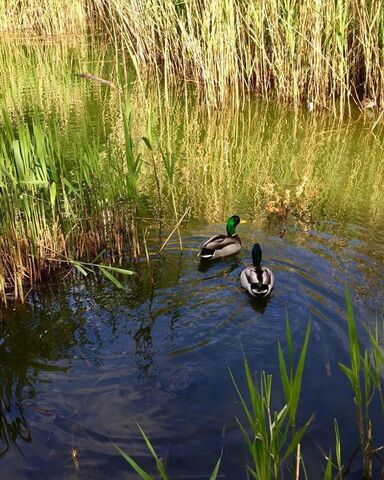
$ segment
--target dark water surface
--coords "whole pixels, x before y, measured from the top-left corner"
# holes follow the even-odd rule
[[[337,361],[347,361],[347,332],[344,309],[344,287],[352,289],[358,319],[373,322],[383,303],[384,276],[382,243],[362,226],[327,226],[335,233],[288,233],[282,239],[252,224],[238,227],[243,236],[244,250],[238,255],[204,266],[197,263],[197,246],[210,234],[221,231],[222,225],[198,225],[183,230],[185,249],[181,254],[172,242],[162,255],[152,257],[153,284],[145,261],[138,265],[139,276],[121,278],[126,288],[123,292],[102,279],[67,282],[54,278],[51,284],[40,289],[26,306],[16,305],[4,312],[5,321],[0,331],[0,362],[2,366],[1,414],[1,478],[36,479],[105,478],[135,478],[112,445],[111,439],[150,470],[153,466],[135,422],[148,433],[160,456],[165,456],[172,478],[207,478],[223,447],[224,451],[222,467],[223,478],[245,478],[246,450],[234,417],[243,415],[228,373],[229,366],[245,390],[241,345],[254,371],[266,370],[274,375],[276,406],[282,401],[278,378],[277,339],[284,340],[286,311],[289,317],[295,343],[302,343],[308,318],[312,317],[312,332],[304,377],[300,422],[316,412],[304,452],[311,478],[319,478],[322,453],[332,446],[333,417],[338,418],[344,450],[348,456],[358,444],[353,401],[347,381],[340,372]],[[240,290],[239,273],[250,260],[251,239],[257,239],[264,246],[265,263],[275,271],[276,287],[270,299],[258,303]],[[79,452],[78,466],[71,459],[72,447]],[[376,432],[383,426],[379,410],[375,424]]]

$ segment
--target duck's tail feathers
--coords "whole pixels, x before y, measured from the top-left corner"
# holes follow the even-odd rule
[[[268,285],[260,283],[252,283],[251,285],[251,289],[252,293],[256,295],[261,296],[265,295],[268,291]]]
[[[211,249],[206,248],[202,248],[201,253],[200,251],[199,256],[203,259],[211,259],[214,257],[215,251]]]

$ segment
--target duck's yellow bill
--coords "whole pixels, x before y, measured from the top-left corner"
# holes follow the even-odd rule
[[[241,219],[240,222],[240,224],[245,224],[248,222],[245,220]]]

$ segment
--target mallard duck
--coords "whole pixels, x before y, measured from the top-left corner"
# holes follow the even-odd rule
[[[374,98],[370,97],[364,97],[362,101],[361,102],[361,108],[365,110],[368,109],[373,109],[376,105],[376,101]]]
[[[241,248],[241,240],[239,236],[236,232],[236,226],[240,223],[246,223],[241,221],[239,216],[235,215],[229,218],[226,225],[227,235],[223,234],[216,235],[212,237],[204,243],[200,252],[199,255],[202,259],[209,260],[223,257],[237,253]]]
[[[252,254],[253,266],[247,267],[241,272],[240,279],[242,287],[247,290],[250,295],[261,298],[269,295],[274,287],[274,276],[271,270],[261,264],[262,256],[262,252],[259,244],[257,243],[253,245]]]

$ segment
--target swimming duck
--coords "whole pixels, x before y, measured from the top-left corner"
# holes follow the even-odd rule
[[[202,259],[209,260],[223,257],[237,253],[241,248],[241,240],[236,231],[236,227],[241,221],[238,215],[234,215],[229,218],[226,225],[227,235],[223,234],[216,235],[212,237],[204,243],[200,252],[199,255]]]
[[[262,256],[262,252],[259,244],[257,243],[253,245],[252,254],[253,266],[247,267],[241,272],[240,279],[242,287],[247,290],[250,295],[261,298],[269,295],[274,287],[274,276],[271,270],[261,264]]]
[[[373,109],[376,105],[376,101],[374,98],[370,97],[364,97],[362,101],[361,102],[361,108],[365,110],[368,109]]]

